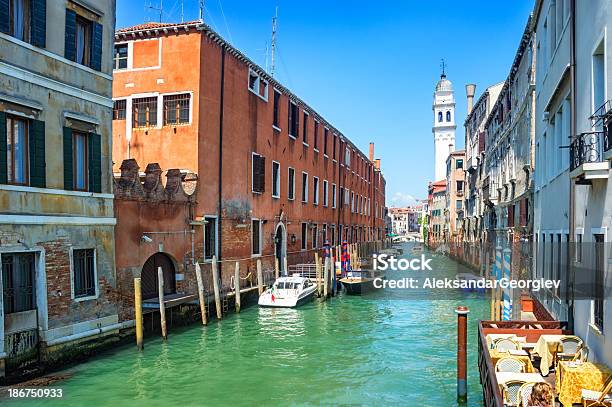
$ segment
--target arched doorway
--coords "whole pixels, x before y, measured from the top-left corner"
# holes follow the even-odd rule
[[[164,283],[164,295],[174,294],[176,291],[176,281],[174,264],[171,258],[164,253],[158,252],[149,257],[143,266],[141,276],[141,281],[142,299],[144,300],[152,298],[156,298],[159,296],[158,289],[158,267],[162,267]]]
[[[275,243],[275,254],[279,261],[279,267],[281,274],[286,274],[285,266],[285,262],[287,243],[286,230],[285,226],[282,222],[277,225],[274,239]]]

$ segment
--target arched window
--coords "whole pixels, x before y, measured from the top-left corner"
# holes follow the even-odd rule
[[[443,116],[442,112],[438,112],[438,122],[442,122],[443,120]]]
[[[449,122],[451,121],[451,113],[452,112],[448,111],[446,113],[446,121]]]

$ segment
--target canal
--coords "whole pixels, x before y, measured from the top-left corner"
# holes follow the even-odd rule
[[[488,304],[483,294],[454,291],[411,290],[387,289],[365,297],[339,295],[326,302],[316,301],[298,309],[261,309],[254,306],[203,327],[199,326],[171,330],[167,343],[156,337],[145,338],[145,352],[139,353],[132,344],[110,351],[68,370],[71,377],[52,386],[62,388],[64,396],[62,400],[1,400],[4,406],[108,406],[141,405],[145,406],[246,405],[303,405],[326,404],[442,406],[456,406],[456,306],[467,305],[470,309],[468,347],[468,406],[481,406],[481,390],[478,377],[476,340],[477,320],[487,318]],[[457,264],[444,256],[432,254],[432,271],[400,273],[420,277],[453,277],[459,268]],[[404,256],[409,257],[411,247],[407,243]]]

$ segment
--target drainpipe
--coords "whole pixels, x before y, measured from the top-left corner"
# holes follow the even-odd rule
[[[224,81],[225,55],[226,51],[222,45],[221,52],[221,67],[220,90],[220,99],[219,122],[219,134],[218,177],[218,228],[217,232],[218,236],[218,241],[217,248],[218,253],[217,261],[222,259],[222,216],[222,179],[223,171],[222,166],[223,158],[223,125],[224,103]]]
[[[569,217],[569,229],[568,274],[568,291],[566,301],[568,305],[568,328],[573,331],[574,327],[574,311],[575,289],[575,268],[573,263],[574,259],[574,246],[575,238],[574,234],[575,228],[575,185],[574,181],[570,176]],[[570,0],[570,84],[571,126],[570,143],[573,141],[577,131],[576,90],[576,0]]]

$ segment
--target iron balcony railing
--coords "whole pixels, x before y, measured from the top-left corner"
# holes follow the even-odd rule
[[[598,130],[603,131],[603,150],[607,152],[612,148],[612,100],[608,100],[598,108],[595,111],[589,118],[594,129]]]
[[[596,131],[592,132],[579,134],[572,142],[570,148],[570,159],[571,171],[586,163],[591,163],[602,162],[604,157],[605,135],[608,132],[600,131]]]

